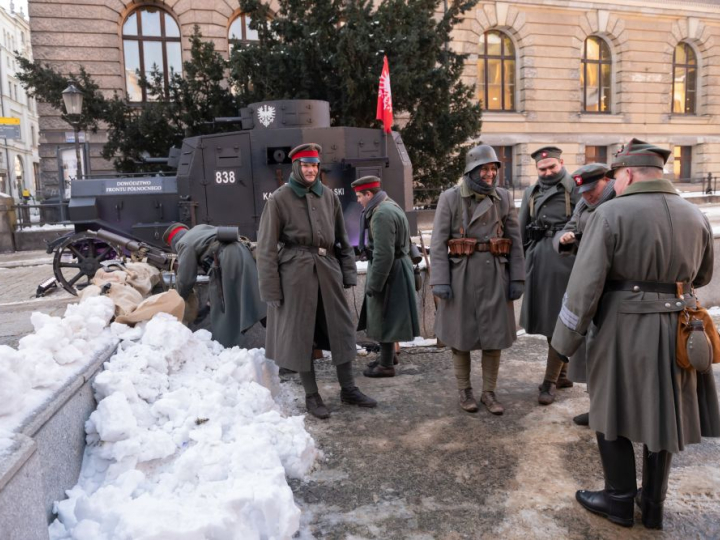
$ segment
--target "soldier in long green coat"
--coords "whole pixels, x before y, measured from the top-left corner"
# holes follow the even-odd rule
[[[539,181],[525,189],[519,215],[520,226],[525,253],[526,290],[523,297],[520,324],[528,334],[543,334],[548,340],[547,364],[543,382],[539,387],[538,402],[543,405],[550,405],[555,399],[554,390],[567,359],[557,353],[550,344],[554,324],[561,307],[561,302],[574,261],[574,256],[560,256],[553,246],[553,237],[570,220],[579,197],[574,181],[563,165],[561,149],[552,146],[540,148],[531,154],[536,163]]]
[[[359,250],[366,255],[368,262],[366,278],[365,296],[360,316],[358,330],[365,330],[368,337],[379,342],[381,347],[380,361],[371,363],[363,373],[366,377],[391,377],[395,375],[394,362],[394,342],[413,340],[420,332],[415,293],[413,269],[409,254],[410,250],[409,224],[404,212],[381,188],[381,179],[375,176],[365,176],[351,183],[358,201],[363,207],[361,219]]]
[[[218,227],[202,224],[189,229],[184,224],[176,223],[169,227],[163,237],[177,254],[178,267],[176,277],[176,286],[179,295],[187,300],[192,291],[199,273],[206,273],[210,276],[209,290],[211,330],[214,339],[226,347],[240,346],[245,347],[244,333],[254,325],[266,317],[266,305],[260,298],[256,263],[249,249],[239,241],[218,241]]]
[[[376,401],[363,394],[355,385],[351,362],[356,356],[355,329],[343,289],[355,286],[357,278],[354,251],[348,240],[339,199],[333,191],[324,187],[319,178],[321,146],[309,142],[294,148],[289,155],[292,160],[292,171],[288,183],[275,190],[268,200],[262,213],[256,250],[261,298],[268,303],[268,313],[265,354],[281,367],[299,372],[306,395],[306,406],[309,413],[319,418],[328,418],[330,414],[319,393],[316,381],[312,353],[315,348],[330,350],[340,385],[342,402],[363,407],[376,407]]]
[[[557,232],[553,240],[554,247],[561,254],[576,255],[585,229],[590,218],[599,206],[615,197],[614,181],[606,176],[609,170],[608,166],[598,163],[589,163],[574,171],[571,175],[577,186],[582,198],[576,206],[572,217],[561,231]],[[568,382],[563,381],[564,367],[557,384],[558,387],[571,387],[573,382],[586,383],[586,344],[584,343],[570,360],[567,372]],[[578,425],[587,426],[589,414],[584,413],[574,417],[573,422]]]
[[[621,525],[632,526],[637,487],[633,442],[644,443],[642,492],[639,498],[643,523],[647,528],[661,528],[672,454],[683,450],[687,444],[700,443],[702,437],[720,437],[720,414],[713,372],[705,374],[679,367],[676,361],[676,336],[679,314],[687,305],[695,306],[696,300],[691,288],[709,284],[713,270],[713,231],[705,216],[696,207],[680,197],[671,182],[662,178],[662,170],[670,151],[633,139],[615,158],[612,165],[617,197],[598,208],[590,219],[577,256],[552,341],[554,348],[567,355],[573,354],[585,338],[589,338],[587,371],[590,400],[590,427],[596,431],[606,488],[601,491],[578,491],[576,497],[582,506]],[[592,322],[596,328],[593,335],[587,336]]]
[[[454,366],[461,407],[468,412],[478,412],[478,406],[470,383],[471,360],[470,351],[481,349],[483,386],[480,402],[493,414],[502,415],[505,409],[495,394],[500,363],[501,350],[509,348],[516,339],[516,332],[513,302],[522,296],[525,277],[521,239],[513,198],[507,190],[497,186],[498,171],[501,164],[491,146],[481,144],[467,153],[465,172],[461,184],[445,191],[440,197],[434,220],[431,247],[431,282],[433,294],[440,299],[435,324],[437,338],[452,348]],[[460,239],[476,241],[471,253],[459,254],[449,251],[449,245]],[[508,253],[492,254],[491,243],[501,239],[505,242],[512,242]]]

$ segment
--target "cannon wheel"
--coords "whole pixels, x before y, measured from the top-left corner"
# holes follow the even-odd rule
[[[103,261],[116,258],[117,253],[113,247],[86,232],[81,232],[68,237],[56,248],[53,263],[53,271],[58,282],[70,293],[77,296],[78,291],[88,286]]]

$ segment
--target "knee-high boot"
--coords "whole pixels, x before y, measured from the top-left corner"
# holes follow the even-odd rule
[[[595,492],[583,490],[576,492],[576,498],[583,507],[606,518],[612,522],[622,526],[631,527],[634,523],[634,500],[637,490],[635,475],[635,461],[632,443],[624,437],[619,437],[614,441],[607,441],[602,433],[597,432],[597,439],[605,479],[605,490]]]
[[[652,452],[644,444],[643,453],[643,468],[642,489],[640,495],[640,506],[642,513],[642,520],[645,527],[651,529],[663,529],[663,508],[668,486],[669,475],[671,467],[672,454],[668,451]]]

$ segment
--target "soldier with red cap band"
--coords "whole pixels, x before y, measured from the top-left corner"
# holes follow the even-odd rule
[[[328,418],[330,414],[319,393],[314,370],[313,350],[317,348],[331,351],[341,389],[340,399],[344,403],[366,407],[376,407],[376,401],[363,394],[355,385],[351,364],[356,356],[355,329],[343,289],[354,286],[357,278],[354,251],[348,240],[339,198],[332,190],[325,187],[320,180],[320,155],[323,149],[313,142],[295,147],[289,155],[292,160],[292,172],[287,183],[279,188],[269,197],[262,214],[256,251],[261,296],[268,304],[266,356],[283,368],[299,372],[306,395],[306,405],[308,412],[318,418]]]

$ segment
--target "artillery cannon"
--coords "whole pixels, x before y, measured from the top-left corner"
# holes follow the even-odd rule
[[[180,149],[173,149],[166,160],[176,173],[124,177],[79,179],[72,182],[68,209],[69,219],[75,226],[75,232],[48,244],[48,252],[55,252],[53,270],[59,283],[75,295],[85,278],[89,281],[103,261],[135,251],[107,235],[112,234],[168,254],[170,249],[162,244],[162,235],[169,224],[178,221],[191,226],[202,223],[218,226],[236,226],[242,236],[255,240],[263,207],[270,194],[287,180],[292,167],[288,154],[293,147],[306,142],[319,143],[323,148],[320,180],[340,197],[350,242],[358,244],[360,208],[350,184],[359,177],[373,175],[383,178],[383,187],[407,214],[413,232],[416,228],[416,218],[412,205],[412,167],[400,135],[394,132],[387,135],[377,129],[330,126],[330,111],[328,102],[311,100],[263,101],[243,109],[239,117],[215,119],[218,124],[239,124],[238,131],[185,138]],[[92,232],[103,229],[103,237]]]

